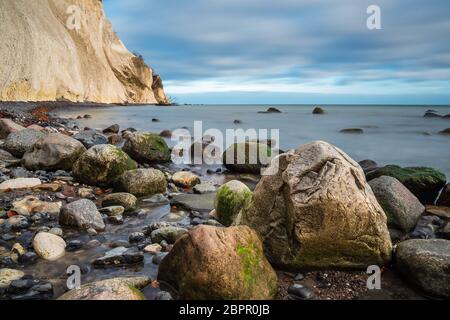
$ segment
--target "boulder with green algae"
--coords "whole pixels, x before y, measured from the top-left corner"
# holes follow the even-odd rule
[[[118,188],[124,191],[132,194],[137,197],[151,195],[165,192],[167,187],[167,181],[164,173],[159,170],[155,169],[138,169],[124,172],[119,178],[118,183]]]
[[[122,278],[116,278],[99,281],[82,285],[81,288],[72,290],[67,292],[58,298],[58,300],[146,300],[143,294],[140,290],[149,285],[151,280],[147,277],[124,277]]]
[[[236,180],[232,180],[223,185],[218,189],[215,200],[215,208],[217,217],[220,223],[226,226],[230,226],[232,224],[236,217],[243,208],[250,203],[252,195],[251,191],[245,184],[241,182]]]
[[[127,136],[127,140],[123,148],[123,150],[135,160],[141,163],[152,163],[169,162],[171,159],[171,152],[168,146],[164,140],[158,134],[146,133],[134,133]]]
[[[130,158],[127,154],[118,148],[112,145],[96,145],[84,153],[75,163],[73,167],[73,175],[78,181],[89,185],[100,186],[100,187],[113,185],[121,174],[128,170],[132,170],[137,168],[136,162]]]
[[[200,226],[193,229],[178,240],[172,249],[162,262],[159,269],[158,279],[167,282],[177,289],[181,299],[202,300],[206,299],[217,300],[260,300],[273,299],[277,292],[277,275],[265,257],[261,241],[256,232],[245,226],[225,228],[220,228],[209,226]]]
[[[440,192],[444,187],[447,180],[445,175],[436,169],[424,167],[408,167],[404,168],[394,165],[389,165],[379,168],[367,174],[367,180],[369,181],[382,176],[390,176],[395,178],[401,182],[405,186],[424,204],[433,204],[437,198]]]
[[[316,141],[281,155],[278,167],[274,167],[275,174],[262,177],[253,194],[251,204],[241,211],[235,223],[245,224],[256,230],[262,237],[267,257],[274,264],[283,268],[294,270],[312,269],[357,268],[365,269],[370,265],[384,265],[390,261],[392,246],[387,226],[387,218],[366,181],[361,167],[341,150],[323,141]]]
[[[223,162],[225,167],[232,172],[260,174],[263,167],[269,164],[272,156],[272,150],[267,144],[254,142],[246,142],[242,143],[236,143],[230,146],[223,154]]]

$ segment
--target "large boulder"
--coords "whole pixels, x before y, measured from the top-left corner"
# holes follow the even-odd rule
[[[121,189],[138,197],[143,196],[151,195],[165,192],[167,188],[167,181],[164,173],[159,170],[155,169],[139,169],[127,171],[120,176],[118,184]]]
[[[13,155],[20,158],[28,151],[32,149],[34,145],[38,140],[44,136],[44,134],[36,130],[32,129],[26,129],[18,131],[9,134],[5,141],[3,148],[9,152]]]
[[[226,183],[220,187],[217,191],[215,200],[214,204],[217,217],[220,223],[226,226],[230,226],[232,224],[236,217],[243,208],[250,203],[252,197],[252,193],[250,189],[243,183],[237,180],[233,180]]]
[[[420,202],[403,184],[393,177],[387,176],[382,176],[369,182],[370,185],[379,203],[387,215],[389,227],[398,228],[406,232],[410,232],[416,225],[420,217],[425,212],[425,207]]]
[[[414,284],[423,290],[432,295],[437,297],[450,299],[450,241],[441,239],[421,240],[423,239],[415,239],[402,242],[396,247],[396,268],[404,277],[408,279]]]
[[[58,300],[72,300],[76,301],[85,300],[121,300],[119,301],[128,300],[145,300],[144,296],[140,290],[149,285],[150,281],[149,277],[124,277],[122,278],[116,278],[99,281],[82,285],[81,288],[72,290],[67,292],[58,298]]]
[[[450,183],[446,185],[446,186],[439,197],[438,202],[437,200],[437,205],[441,206],[445,206],[450,207]]]
[[[394,165],[389,165],[378,169],[377,169],[367,174],[367,180],[369,181],[382,176],[390,176],[395,178],[401,182],[406,187],[424,204],[434,204],[440,192],[446,183],[446,176],[437,170],[431,168],[421,167],[410,167],[404,168]]]
[[[86,130],[81,132],[80,132],[73,136],[73,138],[81,142],[88,149],[96,145],[108,144],[108,138],[104,135],[94,130]]]
[[[158,134],[146,133],[135,133],[127,135],[127,140],[123,148],[124,151],[128,154],[135,160],[141,163],[150,163],[169,162],[171,159],[171,152],[165,141]]]
[[[41,138],[34,144],[33,148],[25,153],[23,159],[23,163],[26,168],[30,170],[71,170],[73,164],[86,150],[82,143],[68,136],[58,133],[52,133]]]
[[[60,237],[51,233],[44,232],[40,232],[34,237],[33,242],[33,247],[37,255],[46,260],[51,261],[55,261],[64,256],[66,246],[66,242]]]
[[[200,226],[193,229],[188,233],[182,236],[175,244],[173,248],[160,264],[158,279],[167,282],[176,288],[181,299],[199,300],[203,299],[222,300],[252,300],[273,299],[277,291],[277,276],[264,255],[261,242],[256,232],[245,226],[226,228],[219,228],[208,226]]]
[[[362,170],[359,165],[341,150],[325,142],[317,141],[280,155],[279,164],[272,164],[275,174],[262,177],[254,192],[251,205],[239,215],[235,222],[248,225],[258,231],[262,237],[269,260],[276,265],[296,270],[308,268],[366,268],[370,265],[383,265],[390,261],[392,246],[387,227],[387,218],[366,181]]]
[[[119,176],[126,171],[136,169],[138,165],[127,154],[115,146],[109,145],[98,145],[93,147],[83,154],[75,163],[73,167],[73,174],[77,180],[88,185],[103,186],[109,186],[114,184]]]
[[[272,156],[272,150],[267,144],[254,142],[246,142],[244,143],[236,143],[230,146],[223,154],[223,162],[225,167],[232,172],[259,174],[264,166],[270,163],[270,160]]]
[[[105,229],[105,225],[101,215],[96,206],[91,200],[86,199],[82,199],[70,203],[62,207],[59,217],[59,221],[61,225],[73,226],[78,228],[87,230],[92,228],[100,231]]]

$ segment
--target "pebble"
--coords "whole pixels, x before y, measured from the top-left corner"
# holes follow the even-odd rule
[[[146,252],[152,254],[156,254],[160,252],[161,252],[162,248],[163,247],[159,244],[153,244],[149,245],[144,248],[144,252]]]
[[[155,300],[164,301],[169,301],[173,300],[173,299],[172,295],[168,292],[164,291],[161,291],[157,293],[155,297]]]
[[[296,281],[300,281],[304,280],[305,276],[301,273],[297,273],[299,274],[295,275],[294,280]]]
[[[83,247],[83,243],[79,240],[72,240],[67,243],[66,251],[73,252],[78,250],[82,248]]]
[[[114,216],[109,216],[108,219],[109,222],[116,225],[119,225],[124,223],[124,219],[122,215],[116,215]]]
[[[63,230],[60,228],[53,228],[48,231],[48,232],[52,234],[56,235],[60,237],[63,237]]]
[[[310,300],[314,298],[314,294],[312,290],[302,285],[298,284],[293,284],[295,285],[291,285],[288,289],[289,299],[292,300]]]
[[[109,217],[121,215],[125,212],[125,208],[121,206],[110,206],[108,207],[107,207],[99,209],[99,212],[102,213],[107,214]]]
[[[145,234],[141,232],[135,232],[131,234],[130,234],[129,238],[129,242],[132,243],[137,243],[141,242],[145,240]]]
[[[38,255],[35,253],[30,251],[25,253],[19,257],[19,262],[23,264],[29,265],[34,264],[38,259]]]

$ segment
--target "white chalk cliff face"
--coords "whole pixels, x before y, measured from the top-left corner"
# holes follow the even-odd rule
[[[154,76],[153,71],[141,59],[130,53],[114,32],[111,24],[105,16],[101,0],[0,0],[0,101],[43,101],[66,100],[77,102],[120,103],[143,103],[154,104],[167,102],[159,76]]]

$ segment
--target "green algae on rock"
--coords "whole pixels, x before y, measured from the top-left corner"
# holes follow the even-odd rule
[[[278,282],[276,274],[264,255],[261,240],[255,231],[245,226],[225,228],[220,228],[209,226],[200,226],[193,229],[179,239],[172,250],[162,262],[159,270],[158,279],[173,285],[178,291],[181,299],[244,300],[259,300],[272,299],[276,296]]]
[[[233,180],[228,182],[219,188],[216,195],[215,202],[215,208],[216,212],[219,222],[226,226],[230,226],[233,222],[241,210],[250,203],[252,197],[252,193],[250,189],[243,183],[237,180]]]
[[[158,134],[148,133],[133,133],[128,136],[125,144],[123,150],[135,160],[141,163],[160,163],[169,162],[171,159],[171,153],[169,148],[163,138],[161,138]]]
[[[116,181],[120,175],[126,171],[136,169],[138,165],[127,154],[118,148],[112,145],[96,145],[83,154],[75,163],[73,167],[73,175],[78,181],[86,184],[104,187],[105,186],[112,186]]]
[[[117,184],[119,189],[127,192],[132,194],[137,197],[151,195],[165,192],[167,188],[167,181],[164,173],[159,170],[155,169],[138,169],[134,170],[130,170],[125,172],[120,176]]]
[[[401,182],[406,187],[424,204],[433,204],[437,198],[440,192],[444,187],[447,181],[445,174],[442,173],[436,169],[424,167],[407,167],[403,168],[396,165],[389,165],[377,169],[368,173],[367,178],[368,181],[372,180],[381,176],[390,176],[395,178]]]

